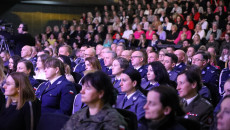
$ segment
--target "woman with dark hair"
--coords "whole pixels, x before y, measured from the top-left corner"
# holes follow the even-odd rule
[[[15,56],[10,57],[8,67],[9,68],[8,71],[7,75],[8,75],[13,72],[16,72],[17,68],[17,65],[18,63],[21,59],[21,57],[17,55],[13,55]]]
[[[143,89],[148,91],[155,87],[156,87],[163,84],[166,85],[168,85],[170,80],[169,81],[169,76],[167,71],[162,63],[158,61],[154,61],[156,62],[153,62],[148,65],[147,80],[145,79],[142,80],[142,82],[141,86]]]
[[[59,113],[69,115],[71,115],[73,101],[76,94],[76,90],[74,84],[68,81],[65,76],[65,70],[63,62],[56,58],[50,58],[46,60],[45,65],[45,74],[48,81],[41,84],[35,93],[36,97],[41,101],[41,112],[42,114],[47,113]]]
[[[119,95],[117,100],[116,107],[121,109],[125,109],[129,111],[134,112],[137,116],[138,125],[138,129],[147,129],[146,121],[144,117],[145,113],[143,107],[146,102],[146,98],[142,92],[140,91],[141,89],[141,76],[139,72],[135,69],[129,67],[125,70],[123,72],[120,77],[121,79],[120,85],[121,87],[121,92],[125,93],[126,94]]]
[[[120,77],[123,71],[129,67],[129,63],[125,58],[119,57],[115,59],[112,64],[112,75],[116,77],[111,78],[111,80],[113,84],[114,88],[116,88],[116,89],[120,95],[121,92],[122,94],[120,86],[121,79]]]
[[[109,77],[103,72],[101,71],[95,71],[97,72],[89,73],[83,77],[82,81],[81,100],[84,103],[88,105],[88,107],[86,107],[77,112],[73,115],[71,117],[64,127],[63,130],[82,129],[88,129],[113,130],[117,130],[122,128],[125,129],[127,124],[126,123],[123,116],[118,113],[112,106],[116,101],[116,94],[115,89],[114,89]]]
[[[0,121],[1,121],[0,125],[0,129],[3,130],[17,130],[15,129],[22,130],[35,130],[36,128],[36,123],[38,123],[40,115],[40,105],[36,99],[32,88],[28,78],[26,74],[19,72],[13,72],[7,77],[6,82],[3,87],[5,91],[4,95],[7,96],[7,99],[5,107],[3,109],[0,114]]]
[[[19,61],[17,65],[17,72],[22,72],[26,74],[29,78],[31,84],[34,90],[36,90],[39,85],[39,82],[35,79],[33,77],[35,74],[32,62],[28,60],[23,59]]]
[[[147,102],[144,107],[145,111],[145,118],[149,120],[148,128],[150,129],[163,130],[185,130],[185,128],[175,120],[177,116],[182,116],[185,114],[180,106],[179,99],[179,98],[175,89],[168,87],[169,86],[160,85],[159,87],[155,87],[151,89],[148,93],[147,98]]]
[[[50,57],[48,54],[43,54],[39,56],[38,55],[37,62],[37,66],[36,64],[37,70],[35,70],[35,75],[33,77],[36,79],[47,80],[45,76],[45,65],[44,65],[46,60]]]

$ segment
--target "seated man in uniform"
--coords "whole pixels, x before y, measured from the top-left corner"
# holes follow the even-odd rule
[[[201,70],[201,77],[204,84],[205,85],[209,88],[210,91],[212,96],[213,102],[212,102],[215,107],[220,98],[220,95],[218,90],[219,76],[219,70],[215,67],[211,65],[210,64],[209,60],[210,58],[210,54],[208,53],[202,52],[198,52],[193,56],[192,63],[193,65],[197,65]]]
[[[186,114],[185,117],[186,118],[194,120],[199,121],[202,127],[202,129],[208,129],[210,126],[212,122],[212,118],[213,110],[212,104],[205,99],[200,96],[198,92],[201,88],[202,87],[200,75],[196,72],[192,70],[186,70],[179,74],[177,78],[177,89],[180,97],[182,98],[181,101],[183,104],[183,108]]]
[[[104,63],[105,67],[101,69],[108,75],[111,76],[112,74],[112,64],[115,59],[117,56],[117,54],[113,51],[109,51],[105,53],[104,58]]]
[[[173,53],[178,57],[178,60],[176,66],[174,68],[175,71],[179,73],[185,70],[186,66],[185,61],[184,63],[185,59],[185,52],[182,50],[177,50]]]
[[[163,63],[166,69],[167,70],[171,81],[175,81],[176,83],[176,79],[178,74],[177,72],[173,70],[178,60],[177,56],[175,54],[171,53],[166,53],[168,54],[165,54],[164,58]]]
[[[138,51],[134,51],[131,56],[131,62],[134,69],[138,70],[138,71],[141,75],[142,80],[144,78],[146,78],[147,70],[147,68],[145,64],[146,64],[147,57],[145,53],[147,53],[139,50]]]

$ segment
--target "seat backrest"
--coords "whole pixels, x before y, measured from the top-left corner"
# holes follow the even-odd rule
[[[116,108],[117,111],[124,117],[126,122],[127,122],[128,126],[128,130],[137,130],[138,125],[137,118],[136,114],[130,111],[124,109],[120,109]]]
[[[50,113],[46,113],[48,114],[43,114],[40,118],[40,120],[37,127],[37,130],[61,130],[66,122],[69,120],[69,116],[62,114]]]

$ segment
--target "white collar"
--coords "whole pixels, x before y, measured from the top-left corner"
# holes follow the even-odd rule
[[[186,100],[187,99],[185,99],[187,103],[188,106],[198,95],[197,93],[195,96],[191,98]]]
[[[51,85],[52,84],[63,75],[59,75],[61,76],[58,76],[55,78],[51,80],[50,81]]]
[[[132,93],[127,96],[126,94],[127,99],[130,99],[136,92],[136,91]]]

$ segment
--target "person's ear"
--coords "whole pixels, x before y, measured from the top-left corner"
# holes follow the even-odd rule
[[[104,94],[104,91],[102,90],[100,91],[99,92],[99,97],[101,100]]]
[[[166,115],[166,116],[170,114],[172,110],[171,107],[167,106],[164,108],[164,115]]]
[[[132,82],[134,88],[137,84],[137,81],[136,80]]]
[[[56,72],[54,73],[58,74],[60,71],[59,67],[56,67]]]
[[[172,68],[174,68],[176,64],[177,63],[172,63]]]
[[[197,86],[197,82],[195,82],[191,84],[191,85],[194,90]]]

